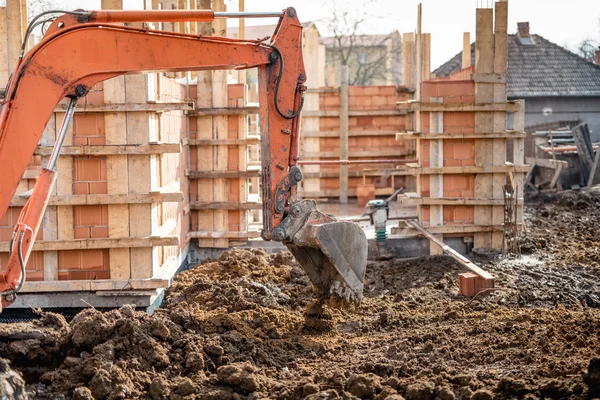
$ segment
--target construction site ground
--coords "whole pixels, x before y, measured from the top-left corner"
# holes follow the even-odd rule
[[[443,256],[401,260],[369,261],[363,302],[359,307],[331,310],[331,318],[306,326],[304,312],[313,295],[309,280],[287,252],[269,255],[261,250],[232,249],[219,259],[179,274],[162,307],[150,316],[126,306],[106,313],[87,308],[68,323],[59,315],[46,313],[36,322],[0,325],[0,352],[23,377],[30,397],[58,399],[338,399],[420,399],[588,398],[600,395],[600,309],[600,196],[593,193],[566,193],[558,196],[533,199],[526,207],[527,234],[521,238],[521,255],[506,256],[474,254],[475,262],[497,276],[496,288],[471,299],[458,295],[457,274],[465,271],[454,260]],[[0,373],[16,385],[19,380],[2,361]]]

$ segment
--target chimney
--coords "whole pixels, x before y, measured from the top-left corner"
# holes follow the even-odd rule
[[[519,37],[523,38],[527,38],[530,37],[530,33],[529,22],[519,22],[517,23],[518,27],[518,33]]]
[[[600,47],[597,51],[596,49],[595,56],[595,64],[600,65]]]

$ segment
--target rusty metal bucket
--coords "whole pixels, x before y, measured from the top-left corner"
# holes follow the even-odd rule
[[[337,221],[333,216],[317,211],[315,200],[303,200],[291,206],[289,214],[274,232],[283,242],[306,272],[321,297],[337,296],[343,300],[359,302],[362,298],[367,259],[368,246],[365,233],[357,223],[346,221]]]

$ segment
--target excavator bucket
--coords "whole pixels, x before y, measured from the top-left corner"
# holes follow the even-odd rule
[[[366,235],[357,223],[345,221],[337,221],[333,216],[322,213],[316,209],[316,202],[312,200],[303,200],[291,206],[289,214],[276,229],[283,229],[273,234],[285,235],[283,242],[306,272],[317,291],[321,299],[335,296],[347,301],[359,302],[362,298],[367,259],[368,246]]]

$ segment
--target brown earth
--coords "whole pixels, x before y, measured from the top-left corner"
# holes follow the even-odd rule
[[[169,292],[163,307],[150,316],[126,306],[105,314],[90,308],[77,315],[70,324],[55,314],[43,314],[42,319],[28,324],[0,324],[0,352],[23,374],[32,398],[101,399],[356,399],[422,399],[589,398],[600,394],[600,339],[600,286],[599,251],[600,196],[567,194],[554,198],[540,199],[526,208],[528,234],[522,238],[522,256],[475,255],[476,261],[498,277],[497,290],[470,300],[458,295],[456,274],[463,270],[451,258],[439,257],[369,262],[364,301],[359,307],[330,310],[329,331],[313,330],[305,325],[304,312],[313,296],[308,279],[287,252],[269,256],[261,250],[230,250],[215,262],[206,263],[179,275]],[[0,373],[8,369],[1,362]]]

